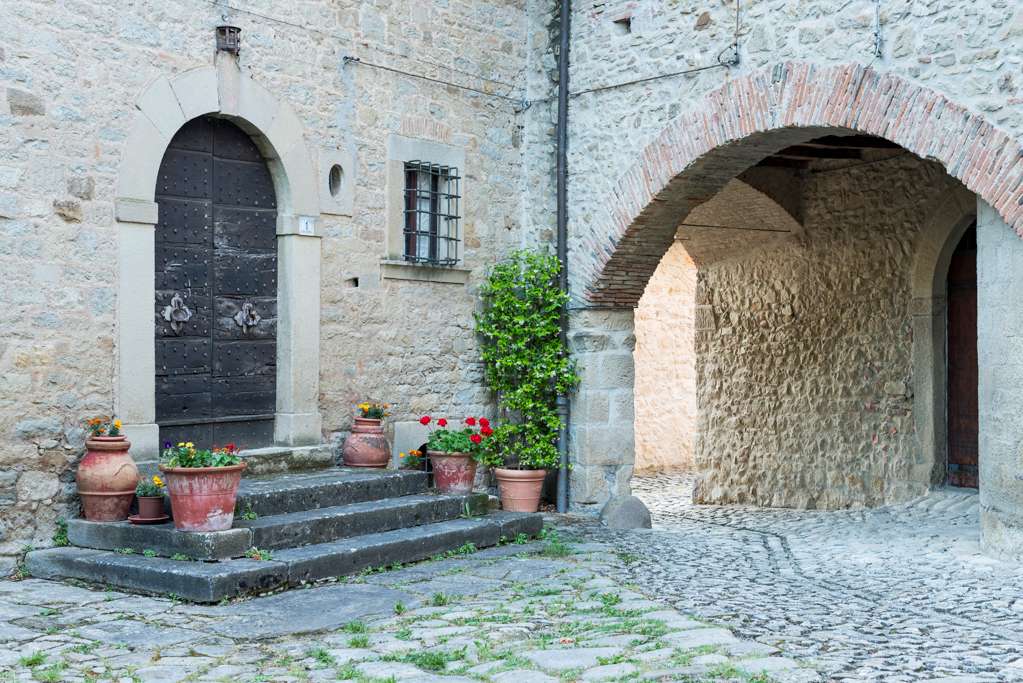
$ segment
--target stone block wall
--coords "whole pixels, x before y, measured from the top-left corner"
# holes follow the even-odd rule
[[[527,178],[524,150],[526,140],[546,149],[551,125],[540,107],[521,113],[522,105],[364,66],[344,65],[343,56],[518,97],[549,96],[548,3],[499,0],[437,3],[261,0],[236,13],[195,0],[148,0],[129,4],[107,0],[70,4],[28,0],[0,5],[0,268],[6,282],[1,297],[5,331],[0,353],[0,570],[26,545],[48,543],[56,516],[74,513],[74,466],[83,451],[82,420],[91,415],[111,413],[115,405],[117,290],[116,184],[140,94],[156,79],[214,64],[214,26],[226,19],[242,28],[241,70],[296,113],[312,157],[355,159],[344,175],[352,182],[351,211],[340,202],[318,217],[321,234],[320,401],[324,438],[348,428],[354,403],[366,398],[394,402],[395,419],[412,419],[422,412],[456,416],[486,412],[491,400],[482,387],[472,331],[477,286],[487,266],[514,247],[550,238],[550,190],[541,201],[524,202],[524,187],[547,185],[551,170],[544,156],[531,159]],[[386,232],[386,146],[393,134],[464,149],[464,250],[467,285],[380,277]]]
[[[573,467],[570,480],[570,504],[577,510],[599,512],[599,507],[618,491],[625,490],[632,475],[634,462],[634,358],[635,342],[633,311],[576,310],[570,313],[569,348],[577,362],[581,388],[571,398],[571,430],[569,436],[569,455]]]
[[[694,321],[697,278],[697,268],[680,241],[666,253],[650,281],[635,311],[635,474],[646,474],[691,469],[693,465],[697,410],[696,399],[696,361],[694,339]]]

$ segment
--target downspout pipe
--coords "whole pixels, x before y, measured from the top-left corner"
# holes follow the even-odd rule
[[[557,257],[560,263],[559,286],[563,292],[568,292],[567,207],[567,162],[568,128],[569,62],[571,0],[560,0],[558,71],[558,111],[556,133],[556,149]],[[566,396],[558,396],[558,411],[562,422],[558,437],[559,467],[557,486],[557,512],[562,513],[568,512],[569,470],[568,444],[570,417],[570,405]],[[560,335],[563,349],[567,346],[568,330],[567,304],[562,307],[560,318]]]

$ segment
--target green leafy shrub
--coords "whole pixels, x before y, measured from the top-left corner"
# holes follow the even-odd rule
[[[558,397],[569,393],[579,381],[574,364],[560,335],[560,316],[569,296],[557,286],[561,264],[555,256],[545,251],[522,250],[513,253],[509,259],[494,265],[481,288],[483,310],[476,315],[476,331],[479,336],[486,383],[497,394],[498,404],[508,421],[495,427],[492,437],[486,441],[481,462],[492,466],[502,465],[527,469],[551,469],[558,465],[557,437],[562,424],[557,408]]]

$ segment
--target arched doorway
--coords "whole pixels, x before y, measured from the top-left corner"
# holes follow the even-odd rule
[[[978,463],[979,459],[977,323],[977,235],[975,223],[963,235],[952,255],[947,277],[947,324],[948,438],[947,481],[951,486],[978,488]]]
[[[204,115],[185,124],[173,137],[161,161],[155,197],[160,211],[155,233],[155,276],[156,416],[161,442],[191,441],[201,446],[234,442],[249,448],[267,445],[273,442],[276,394],[277,279],[277,202],[271,174],[257,146],[247,134],[227,119]]]

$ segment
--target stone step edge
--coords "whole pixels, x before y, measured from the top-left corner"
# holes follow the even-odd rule
[[[82,519],[68,520],[68,539],[72,546],[142,555],[150,551],[157,557],[182,556],[191,560],[208,561],[240,558],[255,545],[264,548],[257,537],[261,529],[326,524],[336,518],[345,518],[349,528],[320,542],[402,528],[404,521],[420,512],[434,522],[457,518],[468,507],[468,514],[486,514],[489,497],[485,494],[448,495],[442,494],[414,494],[406,496],[269,516],[250,521],[235,518],[235,528],[218,532],[177,532],[171,523],[156,525],[133,525],[127,522],[93,522]],[[359,525],[369,530],[358,532]],[[285,547],[271,544],[270,548]]]
[[[281,551],[268,560],[238,559],[221,562],[185,562],[76,547],[51,548],[28,552],[25,567],[33,577],[48,579],[71,579],[163,596],[173,596],[195,602],[210,603],[243,595],[296,586],[312,581],[355,574],[365,569],[419,561],[472,543],[477,548],[489,547],[524,534],[533,538],[540,533],[544,522],[540,514],[497,512],[481,518],[456,520],[356,537]]]
[[[243,480],[236,499],[236,514],[254,512],[261,517],[307,510],[418,494],[428,492],[428,478],[425,472],[398,470],[379,470],[365,471],[333,467],[326,469],[297,473],[294,479],[283,477]]]

